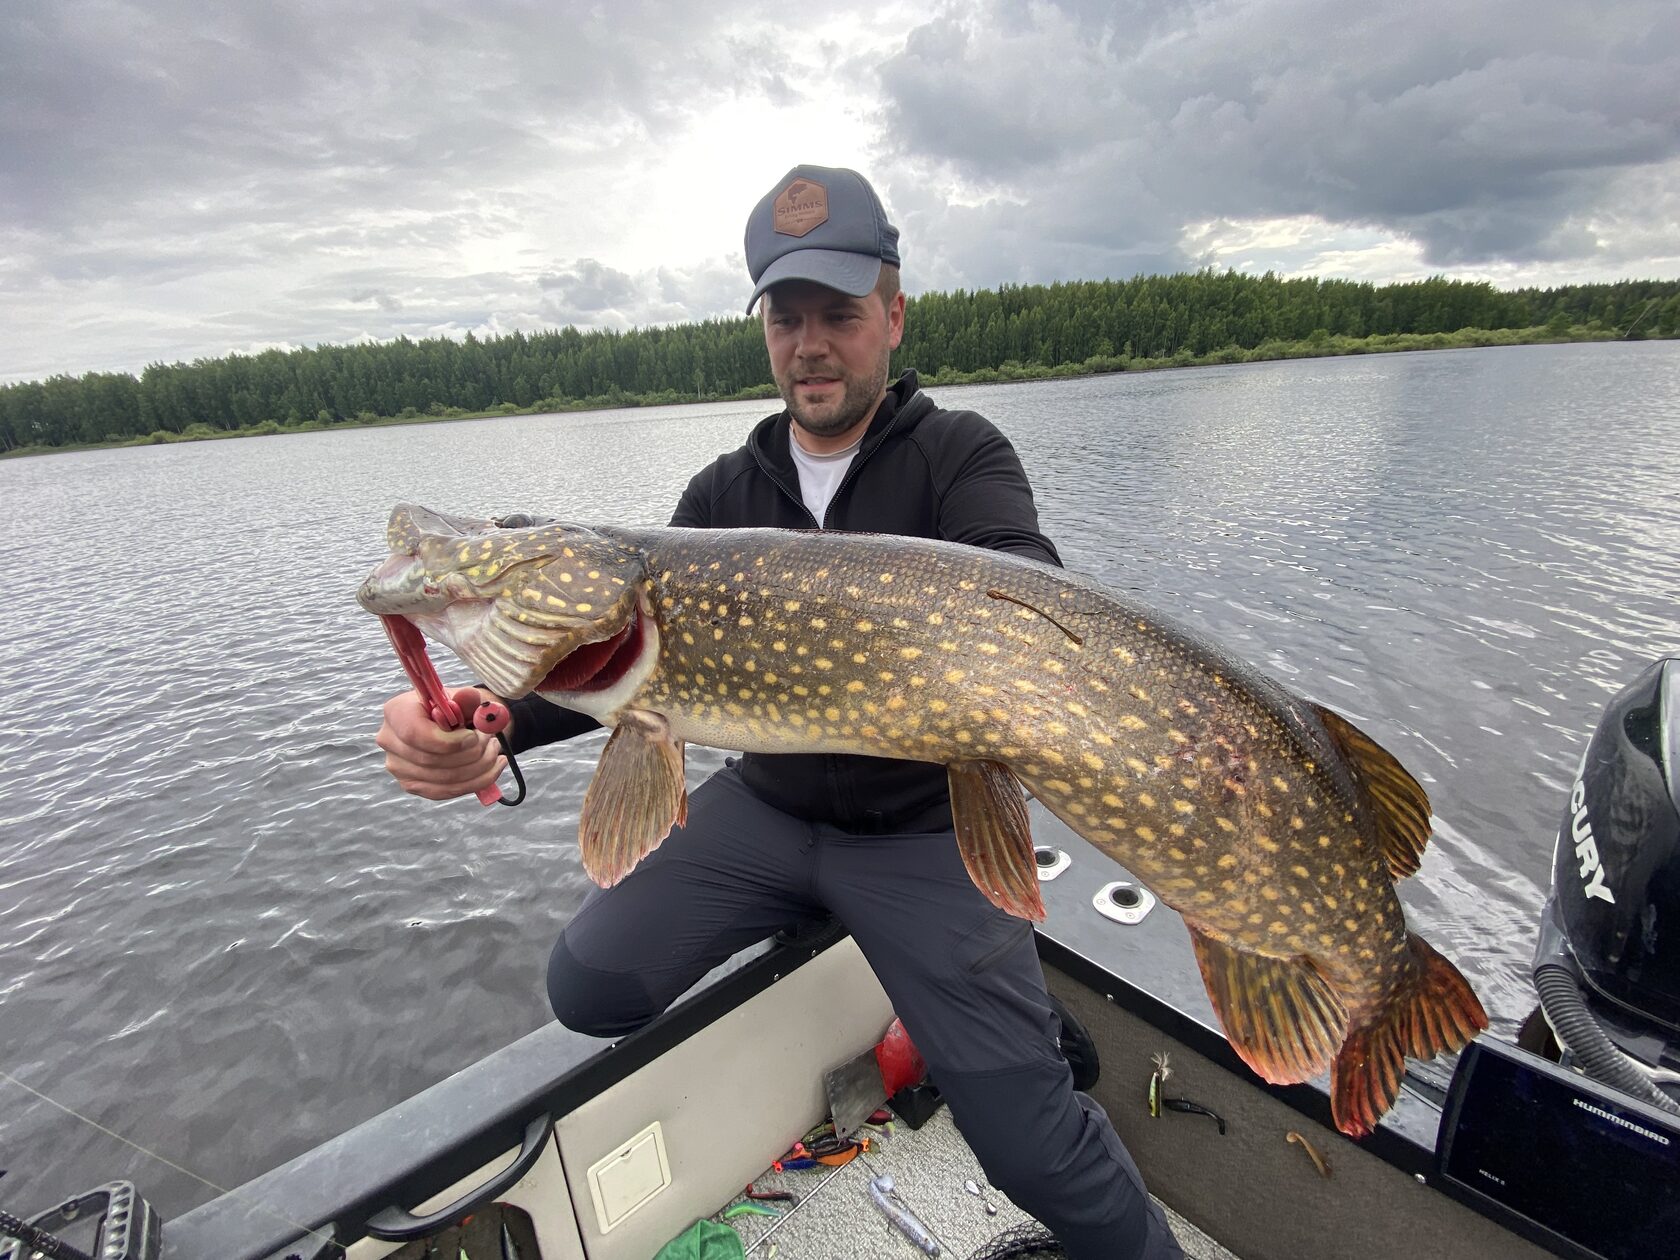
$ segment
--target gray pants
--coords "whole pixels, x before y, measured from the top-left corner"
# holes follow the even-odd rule
[[[565,929],[551,956],[547,985],[554,1011],[565,1026],[595,1036],[621,1036],[652,1020],[711,967],[782,928],[837,916],[871,965],[992,1184],[1054,1232],[1072,1260],[1165,1260],[1182,1255],[1159,1209],[1147,1198],[1140,1174],[1099,1105],[1073,1089],[1069,1067],[1057,1048],[1059,1026],[1048,1002],[1030,925],[993,907],[971,883],[951,833],[859,835],[785,815],[749,792],[734,769],[724,769],[691,796],[688,822],[613,889],[594,891]]]

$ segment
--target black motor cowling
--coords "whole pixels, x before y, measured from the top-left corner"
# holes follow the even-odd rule
[[[1651,1084],[1652,1074],[1621,1058],[1624,1051],[1664,1079],[1680,1061],[1680,658],[1668,656],[1650,665],[1609,703],[1579,766],[1555,850],[1552,891],[1543,912],[1534,970],[1547,1020],[1586,1073],[1653,1102],[1664,1096]]]

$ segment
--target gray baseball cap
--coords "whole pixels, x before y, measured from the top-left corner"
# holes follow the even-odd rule
[[[866,178],[849,169],[801,165],[791,169],[753,209],[745,231],[745,251],[750,275],[756,286],[746,309],[748,314],[767,288],[786,279],[805,279],[859,298],[874,290],[883,262],[899,266],[898,231],[888,220],[883,205]]]

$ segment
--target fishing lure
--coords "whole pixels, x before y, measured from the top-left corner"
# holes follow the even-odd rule
[[[922,1252],[932,1258],[941,1255],[940,1245],[926,1226],[896,1195],[894,1178],[889,1174],[883,1174],[872,1179],[866,1192],[879,1211]]]

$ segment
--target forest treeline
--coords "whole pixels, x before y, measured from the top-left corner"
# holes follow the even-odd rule
[[[760,328],[751,317],[624,331],[552,331],[332,346],[150,365],[139,375],[99,372],[0,386],[0,451],[267,432],[397,418],[774,396]],[[1199,273],[921,294],[910,300],[903,343],[893,365],[952,380],[1034,375],[1078,365],[1092,371],[1309,353],[1318,345],[1347,346],[1350,339],[1402,339],[1370,348],[1443,344],[1437,335],[1475,330],[1537,330],[1536,335],[1680,336],[1680,281],[1638,281],[1510,290],[1441,278],[1388,285],[1207,271]]]

